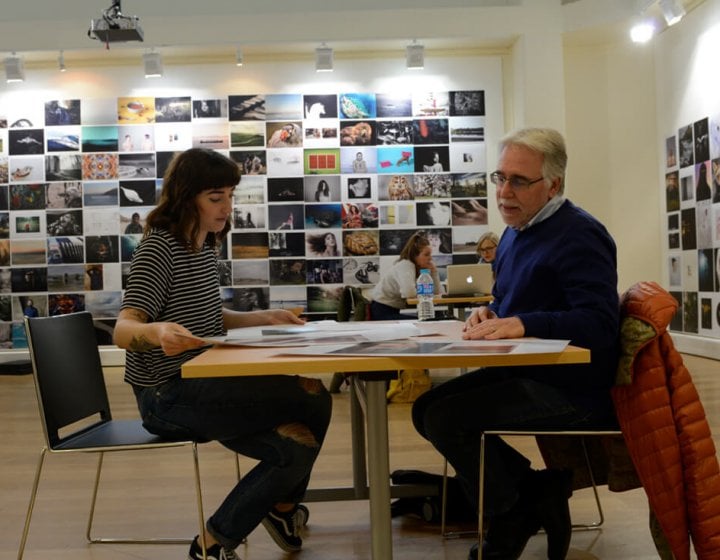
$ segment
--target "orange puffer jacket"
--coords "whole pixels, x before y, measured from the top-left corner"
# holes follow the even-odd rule
[[[655,282],[641,282],[630,288],[623,297],[622,349],[617,384],[613,389],[613,397],[622,431],[633,462],[647,494],[649,503],[661,526],[676,560],[690,560],[690,540],[699,560],[720,559],[720,470],[712,437],[699,396],[689,374],[666,329],[677,308],[677,301]]]

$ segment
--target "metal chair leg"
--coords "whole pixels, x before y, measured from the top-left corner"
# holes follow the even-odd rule
[[[40,454],[31,493],[30,501],[27,512],[18,552],[17,560],[22,560],[26,543],[37,494],[40,478],[44,463],[47,451],[47,448],[43,448]]]

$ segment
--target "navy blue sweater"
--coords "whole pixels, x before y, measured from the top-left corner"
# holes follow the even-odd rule
[[[526,336],[570,340],[572,344],[591,349],[591,364],[579,366],[565,365],[528,369],[521,374],[562,388],[572,394],[591,396],[600,389],[604,394],[613,382],[618,359],[617,348],[619,333],[619,301],[617,289],[616,250],[615,243],[603,225],[588,213],[566,200],[552,216],[522,231],[506,228],[499,243],[496,260],[496,280],[493,291],[494,300],[490,307],[501,317],[517,316],[523,321]]]

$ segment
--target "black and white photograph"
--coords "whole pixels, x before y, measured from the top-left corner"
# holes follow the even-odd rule
[[[304,204],[270,204],[268,207],[268,229],[272,231],[275,230],[303,230],[305,221],[304,210]]]
[[[82,178],[82,157],[80,154],[65,153],[45,156],[45,179],[48,181],[80,181]]]
[[[302,202],[304,199],[304,182],[302,177],[293,177],[289,178],[268,178],[267,182],[268,202]]]
[[[429,201],[427,202],[418,202],[416,206],[417,214],[416,222],[418,226],[428,226],[445,227],[451,225],[451,212],[450,201]]]
[[[120,153],[118,163],[118,175],[121,180],[136,179],[154,179],[156,175],[155,162],[155,152],[147,153]]]
[[[337,95],[303,95],[303,99],[304,119],[310,121],[322,119],[338,119],[338,114],[337,103],[338,105]]]
[[[119,195],[120,206],[152,206],[156,204],[156,185],[155,180],[129,180],[119,182]]]
[[[8,143],[9,143],[8,150],[9,155],[30,155],[43,154],[45,149],[45,130],[41,128],[39,129],[13,129],[9,130]]]
[[[81,208],[83,204],[83,184],[79,181],[74,181],[70,182],[51,182],[46,185],[46,202],[47,208],[52,208],[56,209],[65,208]]]
[[[165,123],[190,122],[192,113],[191,103],[191,99],[188,95],[187,97],[157,97],[155,100],[155,118],[157,123]]]
[[[411,96],[407,94],[389,93],[376,93],[376,109],[378,118],[387,118],[408,117],[412,117],[412,100]]]
[[[238,230],[243,229],[258,229],[263,230],[267,228],[266,215],[266,205],[242,205],[233,208],[233,228]]]
[[[226,97],[222,99],[192,99],[192,119],[213,119],[226,120],[228,116],[228,101]]]
[[[270,285],[302,285],[306,284],[306,263],[305,259],[274,259],[269,261],[270,281]]]
[[[485,115],[485,95],[483,90],[464,90],[460,91],[449,91],[450,116],[481,116]]]
[[[228,112],[230,121],[251,120],[265,120],[266,116],[265,105],[265,95],[230,95],[228,99]]]
[[[306,260],[307,284],[343,284],[343,263],[341,259],[324,259],[320,260]]]
[[[269,256],[274,257],[300,257],[305,255],[305,234],[301,231],[296,231],[276,230],[268,232],[269,246]]]
[[[269,280],[269,260],[251,260],[247,259],[242,261],[232,261],[232,279],[233,285],[249,285],[268,284]]]

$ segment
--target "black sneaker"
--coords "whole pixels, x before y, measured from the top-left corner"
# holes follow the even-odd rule
[[[207,560],[240,560],[235,551],[226,549],[219,544],[216,544],[207,548],[206,555]],[[201,545],[199,540],[199,536],[196,536],[191,545],[187,560],[203,560],[203,554]]]
[[[298,505],[294,509],[287,512],[280,512],[273,508],[262,521],[262,524],[279,547],[286,552],[295,552],[301,550],[302,544],[302,540],[299,534],[300,530],[305,526],[309,517],[309,510],[303,505]]]

